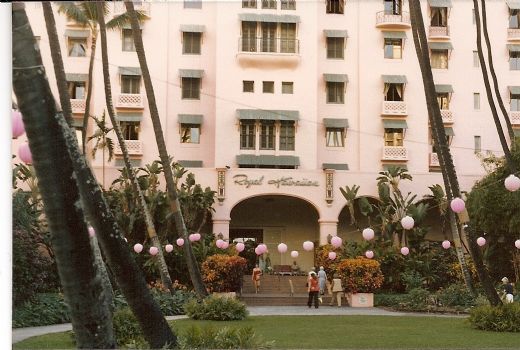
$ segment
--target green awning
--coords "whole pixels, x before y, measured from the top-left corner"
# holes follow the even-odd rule
[[[430,49],[437,50],[452,50],[453,48],[453,46],[451,42],[429,42],[428,45]]]
[[[349,126],[348,119],[330,118],[323,118],[323,123],[325,127],[330,128],[348,128]]]
[[[263,155],[256,156],[254,155],[236,155],[236,161],[238,165],[258,165],[281,166],[299,166],[299,157],[293,156],[285,156]]]
[[[401,169],[407,170],[407,164],[401,163],[394,163],[390,164],[383,164],[383,170],[386,171],[390,171],[388,170],[392,167],[396,168],[395,167],[403,168]]]
[[[383,119],[383,125],[385,129],[408,129],[407,124],[405,120],[397,120]]]
[[[140,76],[142,75],[141,68],[139,67],[119,67],[119,74],[122,75],[129,75]]]
[[[116,117],[119,121],[138,122],[140,122],[142,119],[142,114],[136,113],[118,113]]]
[[[435,84],[435,91],[438,93],[453,93],[453,90],[452,85],[446,84]]]
[[[178,122],[182,124],[196,124],[201,125],[203,121],[203,115],[197,114],[178,114]]]
[[[406,32],[404,31],[383,31],[383,36],[384,38],[393,39],[406,39],[407,37]]]
[[[239,14],[239,20],[243,21],[262,22],[288,23],[300,23],[300,17],[295,15],[285,15],[267,14],[263,14],[245,13],[243,14]]]
[[[382,79],[384,83],[393,84],[405,84],[407,83],[407,79],[405,75],[382,75]]]
[[[520,52],[520,44],[508,44],[507,46],[509,51],[514,52]]]
[[[66,30],[65,31],[65,36],[75,38],[88,38],[90,35],[90,31],[88,30],[74,30],[68,29]]]
[[[347,30],[324,30],[324,33],[326,37],[343,38],[348,38],[348,34]]]
[[[204,70],[192,69],[179,69],[179,73],[180,77],[185,78],[202,78],[203,74],[204,74]]]
[[[322,169],[326,169],[343,170],[349,170],[348,164],[336,163],[323,163],[322,165]]]
[[[516,137],[520,137],[520,129],[513,129],[514,133],[515,138]]]
[[[520,0],[506,0],[506,2],[509,8],[513,10],[518,9],[520,9]]]
[[[446,136],[455,136],[454,132],[452,127],[446,127],[444,128]]]
[[[451,0],[428,0],[430,7],[445,7],[450,8],[452,7],[452,3]]]
[[[510,86],[508,87],[511,94],[520,94],[520,86]]]
[[[179,160],[177,163],[183,167],[188,168],[202,168],[203,166],[203,161],[199,160]]]
[[[88,79],[88,74],[72,73],[66,73],[66,79],[67,81],[76,82],[86,82]]]
[[[196,32],[201,33],[205,32],[205,27],[204,25],[186,24],[180,26],[180,30],[183,32]]]
[[[241,120],[274,120],[295,121],[299,120],[299,111],[289,110],[271,110],[249,109],[237,109],[237,118]]]
[[[325,73],[324,75],[323,73],[324,80],[327,82],[341,82],[348,83],[348,75],[344,74],[329,74]]]

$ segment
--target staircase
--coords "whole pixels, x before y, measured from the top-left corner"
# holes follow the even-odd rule
[[[239,299],[251,306],[305,306],[307,302],[308,294],[306,285],[307,281],[307,276],[290,276],[268,275],[262,275],[261,280],[260,291],[257,295],[250,275],[244,275],[243,282],[242,294]],[[291,296],[290,280],[292,281],[294,294]]]

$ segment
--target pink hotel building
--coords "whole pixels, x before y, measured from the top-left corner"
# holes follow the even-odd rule
[[[414,46],[407,0],[267,0],[223,1],[179,0],[167,2],[135,2],[135,7],[149,16],[142,26],[143,39],[169,154],[195,174],[198,182],[218,192],[212,220],[213,232],[230,239],[249,237],[261,240],[269,246],[273,264],[290,264],[290,257],[273,253],[278,242],[286,242],[291,250],[300,250],[299,264],[303,269],[312,266],[312,253],[302,251],[302,241],[309,240],[324,244],[328,235],[338,235],[347,240],[359,240],[361,235],[352,228],[339,187],[361,185],[359,196],[377,197],[376,176],[392,163],[405,166],[415,179],[402,183],[402,190],[420,195],[427,194],[429,185],[442,183],[437,156],[432,146],[421,76]],[[476,29],[471,0],[421,0],[438,98],[462,189],[469,190],[474,182],[485,174],[478,156],[488,150],[501,154],[499,142],[487,101],[476,51]],[[145,165],[158,158],[144,87],[129,28],[108,31],[109,62],[115,107],[135,165]],[[509,107],[512,124],[520,131],[520,0],[495,0],[486,3],[495,66],[503,99]],[[56,18],[75,119],[80,126],[84,106],[92,33],[56,13]],[[40,3],[27,3],[26,7],[52,86],[56,85]],[[105,107],[102,71],[98,41],[93,83],[92,113],[100,117]],[[91,162],[100,180],[108,187],[122,166],[117,146],[115,160],[105,164],[105,178],[101,175],[103,166],[101,151]],[[124,12],[123,2],[111,3],[111,16]],[[433,228],[430,238],[441,238],[442,234]],[[95,132],[95,125],[90,124],[88,134]]]

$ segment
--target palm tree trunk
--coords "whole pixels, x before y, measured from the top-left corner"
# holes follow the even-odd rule
[[[55,121],[56,107],[48,82],[39,52],[35,50],[36,44],[23,3],[14,3],[12,7],[13,45],[13,89],[16,95],[23,118],[32,154],[46,216],[51,234],[51,240],[66,301],[69,307],[77,348],[115,348],[111,314],[105,303],[104,291],[95,265],[82,210],[77,204],[79,196],[68,154],[63,151],[66,146]],[[49,40],[52,50],[59,50],[59,44],[51,34]]]
[[[90,56],[87,87],[87,91],[85,105],[85,110],[83,118],[82,131],[82,149],[84,154],[86,154],[86,144],[88,123],[90,112],[91,99],[92,95],[93,75],[93,70],[94,66],[96,49],[97,39],[97,24],[92,29],[92,33],[91,54]]]
[[[153,245],[158,248],[158,265],[163,285],[172,293],[174,292],[173,285],[163,253],[162,247],[153,222],[148,205],[134,173],[129,157],[127,147],[114,112],[112,100],[111,87],[109,72],[107,48],[106,31],[103,9],[104,4],[101,2],[97,2],[98,23],[100,27],[102,63],[105,91],[105,96],[108,113],[121,148],[126,169],[134,190],[137,194],[139,203],[144,213],[147,230],[148,235],[152,241]]]
[[[177,231],[182,235],[185,241],[184,248],[185,257],[189,273],[195,290],[198,295],[202,297],[207,295],[207,291],[204,285],[198,264],[195,258],[182,213],[180,209],[180,205],[171,167],[171,162],[166,148],[153,88],[148,68],[138,21],[132,1],[125,1],[125,5],[130,18],[135,46],[143,76],[153,127],[160,157],[164,170],[166,185],[171,210],[176,226]]]

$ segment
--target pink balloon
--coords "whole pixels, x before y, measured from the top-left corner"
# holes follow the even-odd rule
[[[402,247],[400,251],[402,255],[406,256],[407,255],[409,254],[409,248],[407,247]]]
[[[181,247],[182,246],[184,245],[184,239],[182,238],[178,238],[176,241],[177,246]]]
[[[298,251],[291,251],[291,254],[290,254],[292,258],[297,258],[299,255]]]
[[[335,260],[337,256],[338,255],[334,252],[329,252],[328,254],[328,258],[331,260]]]
[[[172,252],[174,248],[172,244],[167,244],[165,247],[165,251],[168,253],[171,253]]]
[[[25,130],[23,120],[22,121],[22,116],[20,112],[13,110],[12,113],[12,137],[15,139],[24,134]]]
[[[519,188],[520,190],[520,178],[512,174],[506,178],[504,182],[506,189],[512,192],[517,191]]]
[[[442,247],[445,249],[449,249],[451,246],[451,242],[448,240],[444,240],[442,243]]]
[[[32,154],[28,143],[23,143],[19,145],[18,153],[19,157],[24,163],[28,164],[32,164],[33,160],[32,158]]]
[[[465,202],[460,198],[455,198],[451,201],[450,205],[451,209],[456,213],[460,213],[464,211],[465,207]]]
[[[337,248],[341,247],[342,243],[342,239],[341,238],[337,236],[333,236],[331,239],[331,245],[336,248]]]
[[[255,251],[256,255],[262,255],[263,253],[262,249],[258,246],[257,246],[254,251]]]
[[[369,240],[373,239],[375,235],[374,230],[370,228],[366,228],[362,231],[362,235],[364,239],[368,241]]]
[[[515,241],[515,247],[518,249],[520,249],[520,239],[519,239]]]
[[[401,223],[402,227],[406,230],[409,230],[413,228],[414,226],[414,220],[413,218],[409,216],[406,216],[401,219]]]
[[[135,244],[133,248],[135,252],[139,254],[140,253],[141,253],[143,249],[143,245],[138,243],[136,244]]]
[[[229,246],[229,242],[225,241],[224,240],[221,244],[221,249],[225,249],[224,250],[228,248]]]
[[[266,245],[264,244],[259,244],[258,247],[262,254],[268,252],[268,249]]]
[[[216,244],[216,247],[221,248],[222,248],[222,243],[225,242],[221,239],[218,239],[215,244]]]
[[[236,244],[235,248],[238,252],[242,252],[245,248],[245,247],[244,243],[242,243],[240,242]]]
[[[199,241],[201,238],[201,234],[199,233],[194,233],[194,235],[195,241]]]
[[[195,242],[199,240],[200,240],[200,234],[196,233],[192,233],[194,234],[190,234],[189,237],[188,237],[191,242]]]
[[[153,246],[151,248],[150,246],[149,253],[153,256],[154,256],[158,254],[159,250],[157,247]]]
[[[375,256],[374,255],[373,251],[369,250],[365,252],[365,256],[369,259],[371,259]]]
[[[486,243],[486,239],[483,237],[478,237],[477,240],[477,244],[480,246],[484,246]]]
[[[310,241],[305,241],[303,244],[303,249],[306,251],[312,251],[314,248],[314,243]]]
[[[95,235],[95,231],[93,227],[89,226],[88,228],[88,232],[90,237],[94,237]]]
[[[277,248],[278,248],[279,253],[286,253],[288,248],[286,244],[282,243],[280,243]]]

